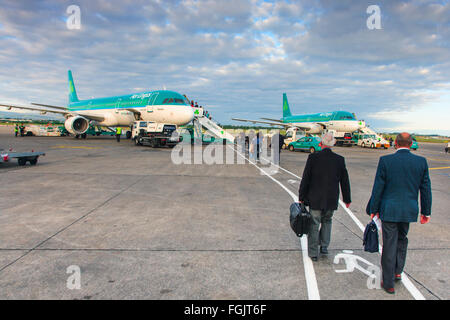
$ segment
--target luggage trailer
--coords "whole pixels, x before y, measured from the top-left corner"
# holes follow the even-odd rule
[[[11,159],[17,159],[18,163],[20,166],[24,166],[28,162],[32,165],[36,165],[38,161],[39,156],[45,156],[45,152],[33,152],[35,151],[27,152],[13,152],[12,150],[8,151],[4,150],[5,149],[0,149],[0,163],[3,163],[10,162]]]

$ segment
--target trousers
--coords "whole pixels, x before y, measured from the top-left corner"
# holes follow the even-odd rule
[[[409,223],[405,222],[387,222],[383,221],[382,224],[383,247],[381,260],[383,284],[384,288],[393,288],[395,275],[402,273],[405,265],[407,252],[408,240],[407,236],[409,229]]]
[[[333,214],[335,210],[315,210],[311,209],[310,212],[312,219],[308,236],[308,253],[309,257],[318,257],[319,251],[319,246],[326,248],[328,247],[331,239],[332,219]]]

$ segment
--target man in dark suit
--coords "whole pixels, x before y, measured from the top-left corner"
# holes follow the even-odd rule
[[[431,187],[427,162],[425,158],[412,154],[409,150],[413,142],[410,133],[400,133],[395,140],[396,153],[381,157],[378,166],[370,202],[371,219],[376,215],[382,220],[382,228],[383,246],[381,262],[382,270],[382,286],[389,293],[394,294],[394,280],[400,280],[405,265],[408,241],[407,236],[410,222],[416,222],[418,217],[418,195],[420,190],[421,212],[421,224],[426,223],[430,220],[432,198]]]
[[[332,218],[334,211],[337,210],[339,195],[339,184],[340,184],[343,196],[343,200],[348,209],[351,201],[350,183],[344,157],[338,155],[331,151],[331,148],[336,142],[332,133],[327,133],[322,136],[322,151],[315,153],[309,155],[303,174],[299,190],[299,202],[303,202],[309,206],[312,219],[311,227],[308,236],[308,254],[313,261],[317,261],[320,245],[320,253],[327,254],[331,236]]]

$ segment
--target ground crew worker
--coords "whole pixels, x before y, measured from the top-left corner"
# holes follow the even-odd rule
[[[116,138],[117,142],[120,142],[120,137],[122,133],[122,129],[121,127],[117,127],[116,130]]]
[[[16,124],[14,129],[15,135],[16,138],[18,135],[19,129],[17,124]]]

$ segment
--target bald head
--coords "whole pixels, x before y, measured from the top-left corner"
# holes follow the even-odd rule
[[[409,133],[405,132],[404,132],[397,135],[395,142],[398,147],[403,147],[407,148],[411,147],[413,140],[412,142],[412,137]]]

